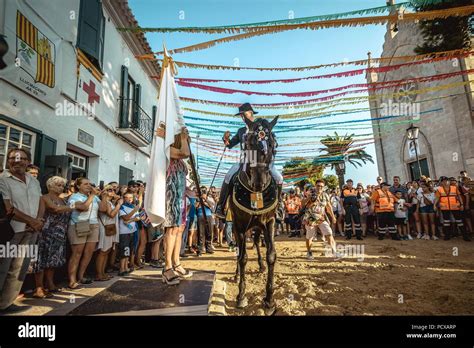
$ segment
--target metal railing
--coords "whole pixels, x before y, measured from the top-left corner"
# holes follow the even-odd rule
[[[126,118],[124,117],[120,119],[120,128],[128,128],[134,131],[144,138],[148,143],[151,143],[153,138],[153,119],[132,99],[121,99],[120,97],[119,102],[122,103],[123,112],[126,113]]]

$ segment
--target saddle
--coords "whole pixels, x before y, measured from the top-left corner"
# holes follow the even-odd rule
[[[271,183],[261,192],[254,192],[241,181],[240,172],[233,177],[233,189],[232,198],[233,202],[237,208],[251,215],[261,215],[276,209],[278,204],[277,189],[277,185],[272,176]]]

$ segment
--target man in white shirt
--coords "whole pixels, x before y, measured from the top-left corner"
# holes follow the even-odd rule
[[[29,306],[18,306],[13,303],[17,297],[20,291],[28,269],[31,259],[34,255],[34,247],[37,237],[43,226],[43,220],[37,218],[41,195],[41,190],[39,182],[31,175],[25,171],[32,158],[28,150],[19,148],[13,148],[8,151],[7,156],[7,165],[8,169],[0,176],[0,192],[2,193],[5,206],[7,210],[13,209],[13,217],[10,223],[15,233],[13,237],[9,242],[9,250],[16,251],[18,254],[0,258],[0,311],[5,313],[20,312],[29,308]],[[20,245],[27,245],[31,247],[27,255],[21,253],[25,248],[19,248]]]

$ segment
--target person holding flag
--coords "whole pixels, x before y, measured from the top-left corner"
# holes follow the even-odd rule
[[[150,163],[150,172],[148,177],[147,194],[145,198],[145,209],[153,227],[161,224],[165,231],[163,240],[165,249],[165,265],[162,276],[163,282],[169,285],[176,285],[183,279],[191,277],[192,273],[184,269],[180,262],[180,254],[182,235],[185,227],[186,215],[185,193],[187,169],[184,159],[189,158],[190,154],[190,138],[183,117],[183,112],[179,104],[179,97],[174,78],[176,74],[176,68],[172,59],[168,54],[165,47],[158,103],[157,116],[159,123],[153,142]]]
[[[171,160],[167,170],[166,181],[166,210],[165,221],[163,225],[165,229],[164,243],[165,251],[165,267],[163,271],[163,281],[169,285],[179,284],[180,278],[188,278],[192,276],[192,273],[184,269],[180,263],[180,253],[182,236],[186,222],[186,211],[185,198],[186,178],[188,171],[184,159],[189,157],[189,146],[190,138],[186,127],[182,127],[182,133],[175,136],[175,141],[171,147],[170,155]],[[157,136],[164,136],[164,130],[162,128],[157,131]]]

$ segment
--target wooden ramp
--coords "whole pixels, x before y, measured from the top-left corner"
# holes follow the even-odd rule
[[[191,279],[181,281],[178,286],[168,286],[162,282],[161,274],[149,274],[131,275],[119,280],[93,297],[72,310],[66,315],[107,315],[112,316],[135,315],[139,316],[146,315],[208,315],[215,278],[215,271],[196,271]]]

